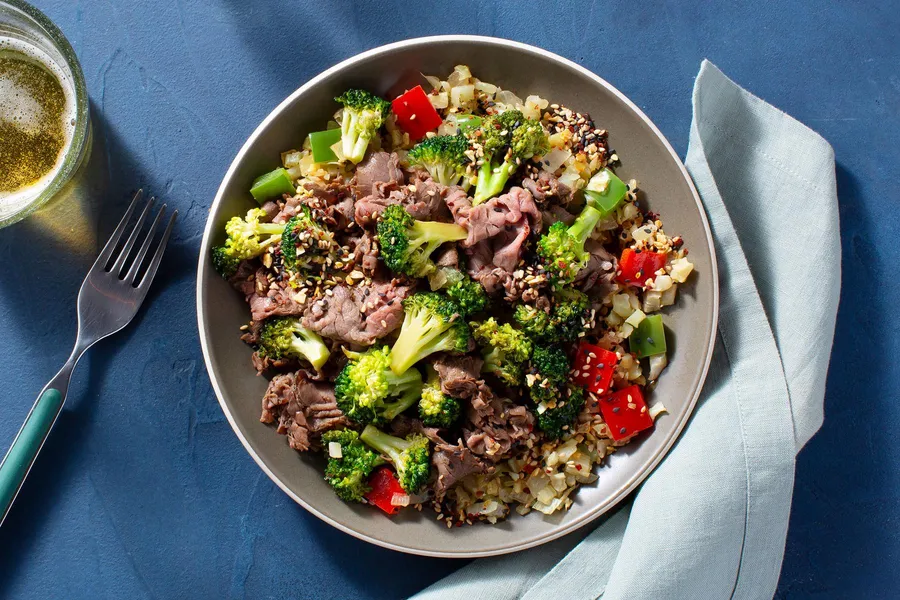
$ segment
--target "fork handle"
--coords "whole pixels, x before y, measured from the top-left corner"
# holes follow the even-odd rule
[[[62,408],[74,362],[71,358],[60,372],[47,385],[38,397],[0,466],[0,526],[3,523],[35,460],[51,430]]]

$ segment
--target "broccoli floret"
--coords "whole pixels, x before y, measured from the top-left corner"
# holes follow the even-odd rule
[[[417,165],[425,168],[434,180],[446,186],[456,185],[465,172],[466,165],[468,161],[466,154],[469,147],[468,139],[461,135],[445,135],[427,138],[412,148],[408,154],[408,160],[411,165]]]
[[[550,274],[552,283],[556,285],[565,285],[571,283],[588,262],[589,255],[584,249],[584,245],[602,216],[602,213],[588,204],[583,210],[572,225],[568,227],[561,221],[555,222],[539,240],[537,246],[537,252],[546,271]]]
[[[488,296],[481,284],[467,276],[464,277],[447,288],[446,292],[449,297],[456,302],[459,307],[462,316],[467,317],[473,314],[479,313],[487,307],[489,300]]]
[[[367,425],[359,438],[371,447],[387,457],[394,467],[397,473],[400,486],[409,493],[416,493],[427,483],[430,473],[430,463],[431,449],[428,439],[421,435],[414,434],[402,439],[385,433],[371,425]]]
[[[459,225],[448,223],[419,221],[412,218],[402,206],[394,204],[386,207],[377,226],[377,232],[382,257],[389,268],[393,271],[415,277],[425,277],[436,268],[430,256],[439,246],[447,242],[465,239],[468,235],[466,229]]]
[[[515,386],[522,384],[523,366],[532,354],[532,344],[526,335],[509,324],[500,324],[492,317],[484,322],[471,324],[473,335],[483,350],[484,363],[482,367],[483,372],[491,373],[507,384]]]
[[[338,376],[335,385],[335,393],[337,404],[347,417],[359,423],[387,423],[414,404],[421,397],[422,383],[421,375],[415,368],[396,375],[391,369],[391,353],[386,347],[370,349],[362,353],[352,353],[351,359]]]
[[[370,141],[376,134],[390,111],[390,103],[367,91],[356,89],[350,89],[334,99],[343,105],[341,121],[341,129],[342,151],[345,159],[355,164],[361,162],[364,157]]]
[[[266,212],[259,208],[253,208],[247,212],[246,217],[235,216],[226,223],[225,230],[227,237],[225,244],[212,249],[212,258],[215,269],[224,277],[229,277],[234,274],[240,261],[257,257],[261,255],[272,245],[280,241],[285,225],[261,222],[266,216]]]
[[[473,138],[483,151],[483,164],[479,170],[475,193],[472,204],[477,205],[499,194],[503,189],[511,174],[515,172],[521,162],[535,155],[544,155],[549,149],[549,141],[547,135],[539,121],[527,119],[519,110],[509,110],[484,120],[481,127],[474,132]]]
[[[518,304],[514,310],[513,315],[513,319],[523,332],[536,340],[542,340],[553,339],[554,333],[554,328],[549,313],[532,305],[526,304]]]
[[[287,222],[282,235],[281,247],[284,266],[294,271],[300,268],[308,268],[315,264],[322,264],[330,253],[334,242],[331,232],[319,225],[312,217],[308,207],[303,206],[301,211]]]
[[[572,425],[575,421],[585,404],[584,391],[574,386],[566,386],[568,396],[558,399],[554,408],[548,408],[542,412],[534,411],[537,413],[536,418],[539,429],[543,431],[546,437],[555,440],[561,438],[569,432]]]
[[[584,330],[587,314],[590,304],[587,295],[580,291],[572,288],[564,288],[556,293],[554,297],[554,303],[551,313],[551,318],[557,339],[561,341],[575,341]]]
[[[339,444],[341,456],[337,458],[329,456],[325,472],[325,479],[340,498],[346,501],[362,501],[364,497],[371,489],[367,482],[370,475],[374,468],[386,462],[359,439],[357,431],[347,429],[329,431],[323,434],[322,441],[327,453],[329,444],[333,442]]]
[[[546,342],[565,341],[575,341],[584,330],[589,303],[587,296],[581,291],[571,288],[564,288],[554,295],[554,302],[549,312],[528,304],[520,304],[516,306],[513,315],[513,319],[523,331],[535,340]]]
[[[566,354],[563,350],[556,346],[535,345],[532,354],[527,376],[528,388],[533,401],[537,404],[557,400],[569,377],[570,363]]]
[[[419,402],[419,415],[424,424],[429,427],[448,428],[458,419],[461,411],[461,404],[459,400],[443,393],[439,376],[433,368],[429,367],[429,374]]]
[[[468,326],[461,316],[461,310],[455,302],[446,296],[432,292],[412,294],[403,301],[405,314],[399,335],[391,351],[391,368],[395,374],[400,375],[406,372],[412,365],[433,353],[442,351],[456,353],[463,353],[467,351],[471,340],[471,334]]]
[[[330,357],[330,351],[321,338],[317,333],[302,326],[300,319],[285,317],[283,318],[271,318],[266,321],[260,333],[259,350],[260,355],[274,359],[291,358],[306,359],[318,372]]]
[[[225,246],[216,246],[211,249],[211,255],[214,268],[222,277],[227,279],[233,276],[236,272],[241,261],[238,257]]]

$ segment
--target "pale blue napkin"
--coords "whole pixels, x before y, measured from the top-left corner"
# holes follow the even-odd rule
[[[824,391],[840,289],[840,245],[833,149],[820,135],[736,85],[708,61],[703,61],[693,92],[694,115],[686,164],[703,200],[715,237],[721,288],[720,322],[714,356],[704,390],[691,422],[672,451],[633,497],[586,536],[571,536],[532,550],[503,557],[478,560],[419,594],[419,599],[585,599],[720,600],[730,598],[772,598],[782,563],[792,495],[795,455],[822,424]]]

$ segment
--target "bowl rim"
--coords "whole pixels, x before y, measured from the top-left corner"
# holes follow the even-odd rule
[[[234,158],[224,176],[209,210],[210,217],[222,201],[227,184],[255,141],[294,99],[327,78],[358,62],[406,47],[445,42],[474,42],[492,44],[538,55],[577,71],[608,90],[638,115],[662,143],[680,169],[698,208],[709,251],[713,294],[711,310],[712,333],[705,352],[698,385],[688,402],[687,409],[651,461],[642,469],[635,472],[616,494],[591,507],[584,513],[547,534],[539,535],[527,540],[515,541],[484,551],[425,550],[407,547],[382,540],[351,528],[325,515],[294,492],[271,471],[263,459],[257,454],[241,431],[224,398],[214,371],[207,340],[209,336],[204,323],[204,308],[205,292],[203,281],[208,268],[207,256],[212,234],[212,219],[208,217],[203,234],[198,262],[196,297],[199,337],[207,372],[219,403],[230,425],[246,450],[261,469],[282,491],[312,514],[332,526],[358,539],[392,550],[415,555],[443,558],[476,558],[502,555],[538,546],[573,532],[602,516],[633,492],[655,469],[672,448],[692,415],[706,380],[715,344],[719,310],[719,285],[717,259],[711,230],[705,209],[693,181],[684,164],[664,135],[639,107],[609,82],[582,66],[564,57],[535,46],[498,37],[454,34],[411,38],[379,46],[347,58],[313,77],[293,92],[273,109],[253,131]]]

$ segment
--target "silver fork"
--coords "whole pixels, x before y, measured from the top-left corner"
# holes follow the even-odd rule
[[[149,199],[122,247],[117,253],[117,247],[135,210],[142,200],[142,191],[138,191],[124,216],[87,275],[78,294],[78,331],[74,349],[63,367],[42,390],[0,466],[0,526],[5,519],[22,485],[62,408],[72,372],[81,356],[96,342],[121,330],[132,320],[146,296],[167,245],[178,211],[173,212],[146,269],[141,268],[154,244],[155,236],[167,209],[164,203],[159,210],[133,261],[127,262],[153,208],[154,198]]]

